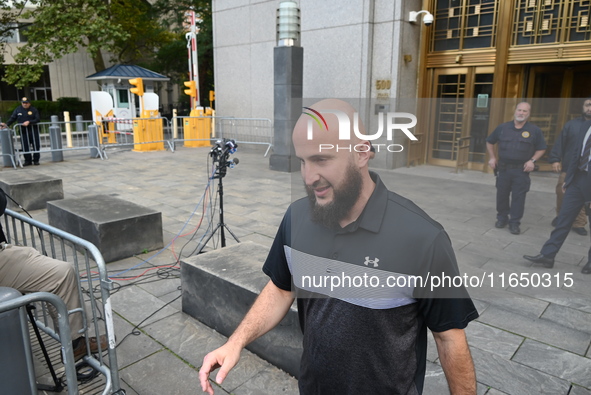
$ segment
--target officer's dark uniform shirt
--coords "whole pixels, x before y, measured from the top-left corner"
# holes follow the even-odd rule
[[[499,125],[488,137],[486,141],[491,144],[499,143],[498,152],[500,164],[518,165],[523,164],[532,158],[536,151],[546,149],[546,143],[542,132],[540,128],[533,124],[526,122],[520,130],[515,127],[514,121],[510,121]]]
[[[581,127],[586,120],[583,116],[567,121],[564,126],[549,155],[548,159],[549,163],[561,162],[562,172],[567,172],[572,158],[576,155],[575,151],[577,144]]]
[[[293,203],[286,212],[263,269],[277,287],[284,290],[295,290],[301,329],[303,333],[303,351],[298,382],[301,394],[422,394],[426,366],[427,327],[436,332],[466,327],[469,322],[479,316],[464,287],[429,290],[429,286],[421,287],[421,280],[433,276],[457,276],[459,272],[450,240],[442,227],[412,202],[388,190],[376,174],[370,172],[376,187],[361,215],[356,221],[339,230],[332,230],[312,222],[308,197]],[[343,282],[335,288],[335,279]]]
[[[16,108],[13,112],[11,116],[6,123],[8,126],[12,125],[15,121],[20,124],[24,123],[24,122],[28,121],[32,124],[36,124],[40,122],[40,116],[38,110],[31,105],[27,110],[21,105]]]

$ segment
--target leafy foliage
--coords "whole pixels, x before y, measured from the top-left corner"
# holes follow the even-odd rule
[[[43,71],[43,66],[66,55],[85,49],[92,59],[97,72],[105,68],[104,55],[111,54],[111,61],[115,63],[136,63],[168,76],[182,87],[182,81],[187,80],[187,45],[183,25],[185,11],[192,7],[200,18],[198,40],[199,71],[201,99],[205,100],[213,86],[213,52],[211,0],[11,0],[0,0],[0,64],[5,64],[6,39],[10,37],[16,24],[26,22],[27,43],[18,46],[19,50],[12,55],[15,63],[6,66],[4,81],[19,88],[30,85],[39,79]]]
[[[170,76],[172,80],[182,86],[182,82],[188,80],[188,67],[187,56],[180,56],[180,54],[187,54],[187,41],[185,37],[185,29],[182,25],[186,18],[185,12],[191,9],[195,11],[197,18],[197,38],[198,68],[200,91],[200,100],[202,104],[209,104],[209,91],[214,89],[213,34],[211,0],[157,0],[154,4],[154,8],[161,16],[162,20],[166,22],[172,31],[176,33],[175,40],[160,48],[150,68]]]
[[[101,50],[113,51],[115,40],[123,40],[129,37],[123,26],[114,23],[111,14],[108,0],[32,0],[34,7],[25,9],[21,14],[20,18],[33,21],[27,31],[28,42],[20,48],[18,53],[14,56],[15,64],[7,66],[5,81],[20,88],[37,80],[42,72],[42,66],[65,55],[76,52],[81,48],[85,48],[93,59],[96,68],[105,68]]]

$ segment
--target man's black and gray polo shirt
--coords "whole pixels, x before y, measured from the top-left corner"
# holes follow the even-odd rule
[[[410,276],[453,276],[459,274],[451,243],[443,228],[412,202],[388,190],[376,174],[370,173],[377,186],[360,217],[345,228],[335,231],[312,222],[307,197],[294,202],[285,214],[263,269],[277,287],[296,292],[301,327],[304,335],[303,354],[300,369],[299,385],[301,394],[422,394],[426,362],[427,328],[439,332],[454,328],[465,328],[478,314],[464,287],[429,290]]]

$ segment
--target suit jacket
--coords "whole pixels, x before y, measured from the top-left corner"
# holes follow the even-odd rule
[[[0,191],[0,216],[2,216],[5,212],[5,211],[7,204],[7,199],[5,193],[1,188]],[[0,225],[0,242],[7,242],[5,235],[2,228],[1,223]]]
[[[583,123],[579,132],[579,137],[577,143],[576,148],[573,153],[569,164],[567,174],[565,180],[565,186],[567,187],[571,184],[578,169],[578,165],[580,160],[582,150],[585,136],[589,128],[591,128],[591,120],[590,120]],[[591,175],[591,168],[587,175]]]

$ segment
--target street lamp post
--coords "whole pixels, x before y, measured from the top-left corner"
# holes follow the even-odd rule
[[[300,11],[295,1],[282,1],[277,11],[277,45],[274,49],[274,138],[273,153],[270,157],[269,165],[271,170],[290,172],[299,170],[299,164],[295,156],[291,141],[291,135],[296,122],[302,111],[303,57],[303,49],[300,45]]]

